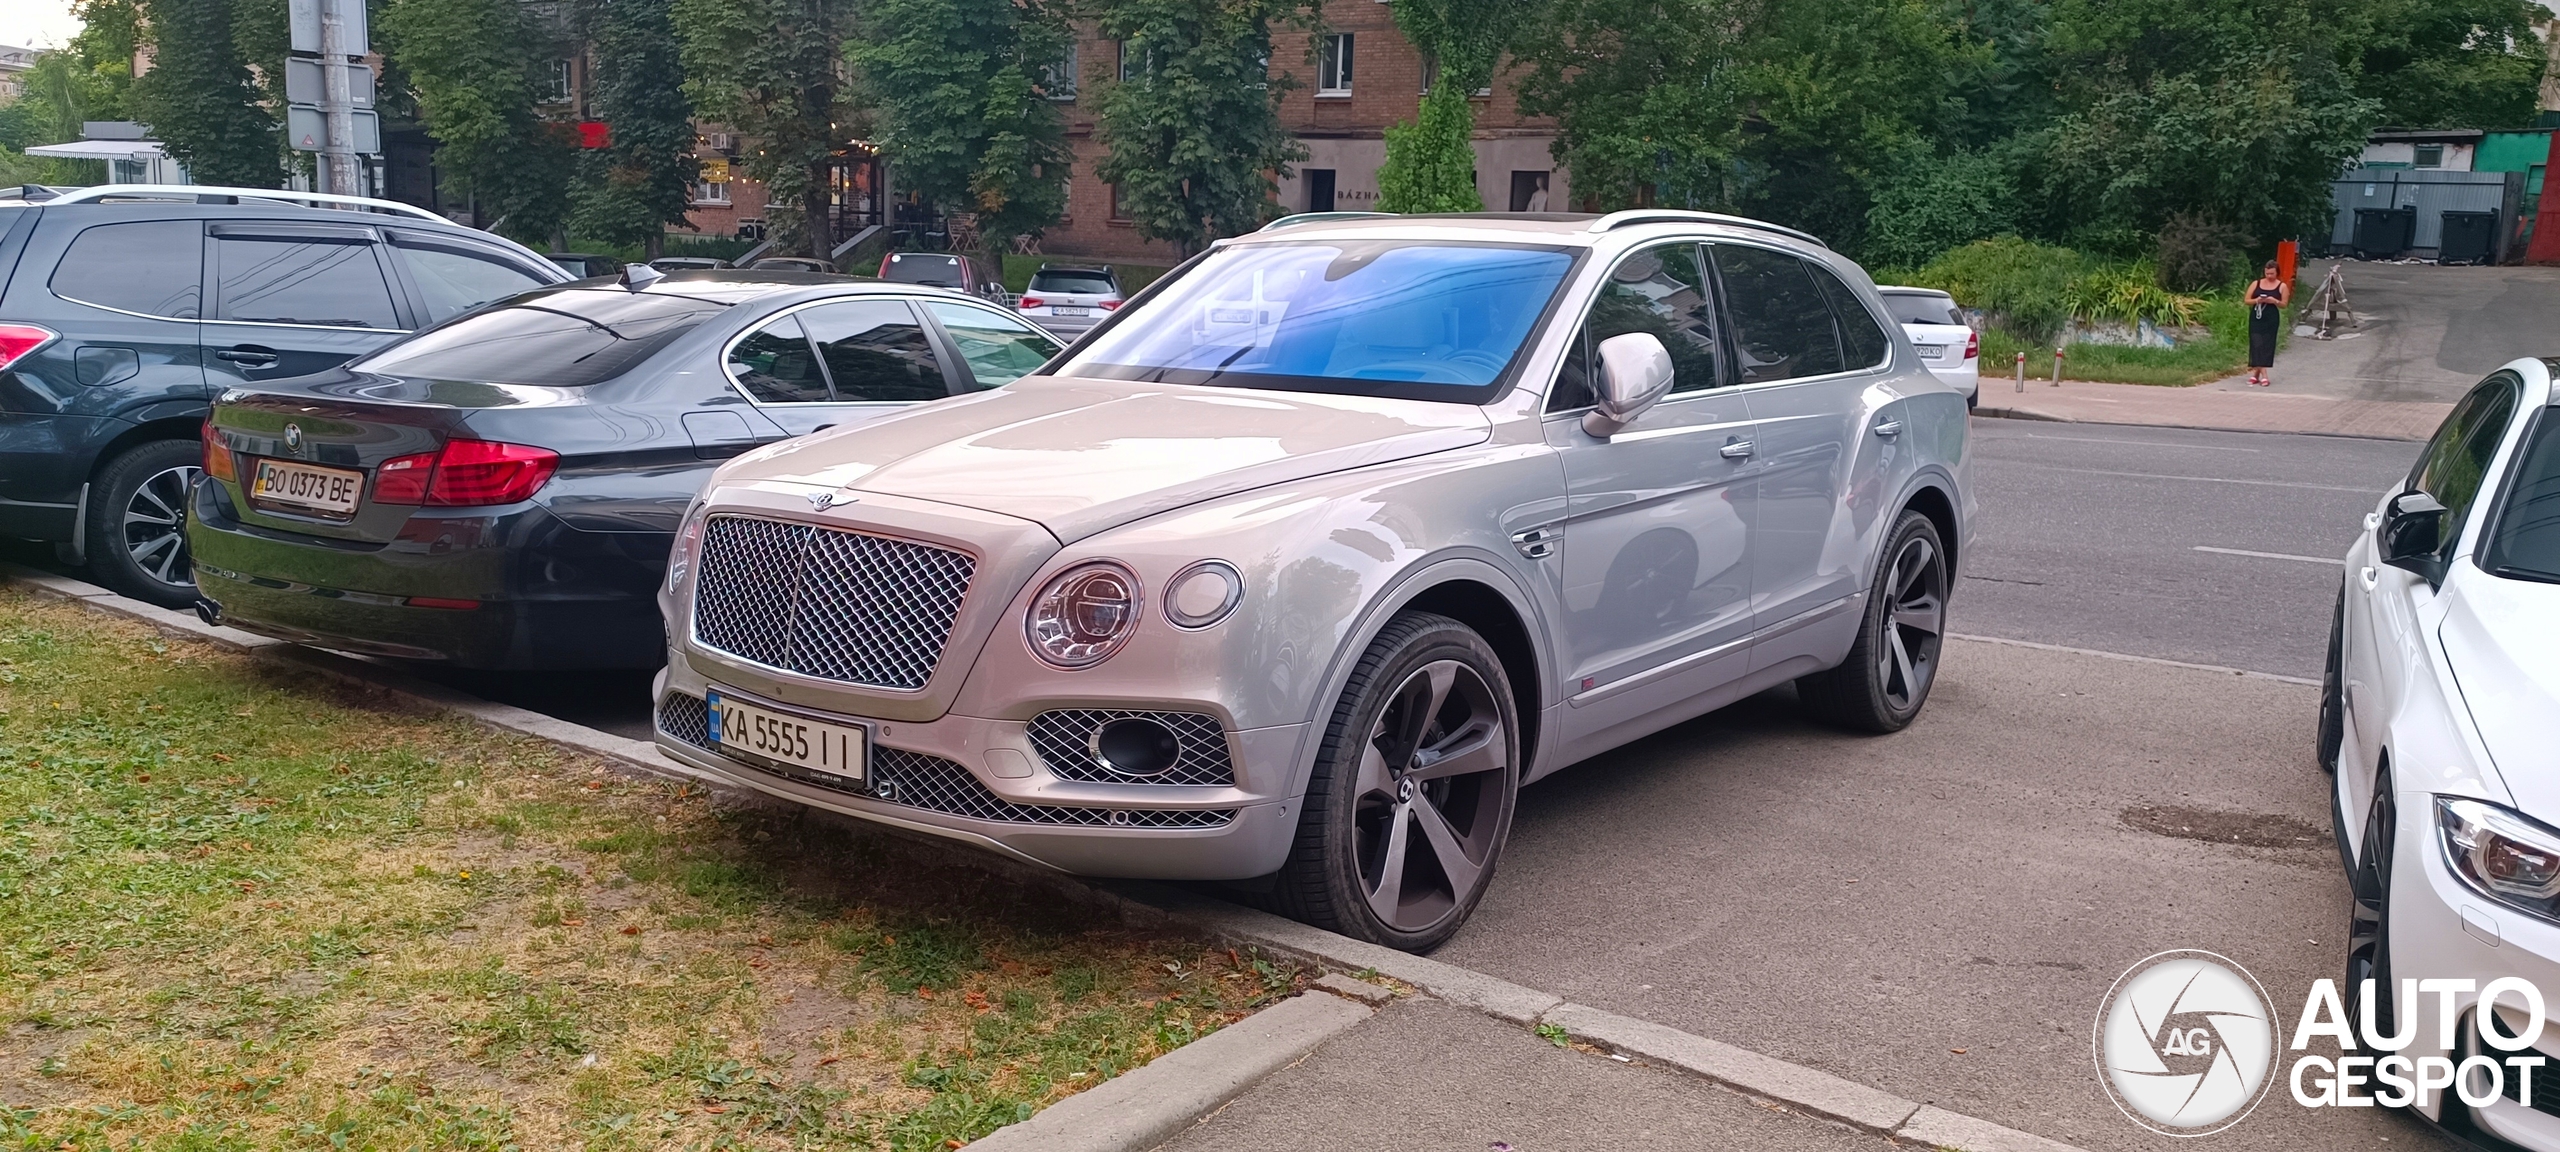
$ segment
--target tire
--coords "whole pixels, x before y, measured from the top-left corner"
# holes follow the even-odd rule
[[[1489,887],[1510,827],[1521,775],[1519,723],[1508,679],[1496,654],[1475,631],[1448,617],[1411,611],[1393,619],[1363,654],[1331,716],[1305,797],[1297,838],[1272,890],[1271,902],[1282,914],[1366,941],[1417,953],[1430,950],[1456,934]]]
[[[2390,966],[2389,912],[2396,805],[2388,769],[2375,777],[2375,792],[2364,828],[2360,858],[2351,872],[2351,906],[2348,955],[2340,991],[2347,1023],[2359,1040],[2368,1033],[2363,1011],[2362,981],[2373,979],[2376,995],[2371,1035],[2396,1035],[2395,983]]]
[[[2344,592],[2342,585],[2333,614],[2324,668],[2317,734],[2316,759],[2322,770],[2332,775],[2338,771],[2343,744],[2344,711],[2342,667],[2343,605]]]
[[[1934,682],[1945,629],[1945,607],[1951,581],[1943,543],[1933,522],[1917,511],[1905,510],[1896,520],[1879,557],[1855,643],[1841,665],[1796,680],[1800,701],[1815,719],[1853,731],[1881,734],[1902,730],[1918,715]]]
[[[106,463],[93,482],[86,523],[81,526],[89,571],[100,583],[128,597],[173,609],[189,609],[198,598],[189,563],[184,527],[187,492],[201,472],[201,446],[193,440],[150,441],[127,449]]]

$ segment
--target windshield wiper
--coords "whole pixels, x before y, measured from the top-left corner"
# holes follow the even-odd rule
[[[2499,565],[2488,569],[2492,575],[2508,578],[2555,584],[2560,584],[2560,573],[2552,573],[2510,565]]]

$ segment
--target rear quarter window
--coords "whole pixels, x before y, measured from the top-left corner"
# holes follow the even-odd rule
[[[77,302],[152,316],[191,320],[199,317],[203,251],[201,222],[191,220],[140,221],[93,226],[78,233],[53,272],[49,286],[55,295]]]

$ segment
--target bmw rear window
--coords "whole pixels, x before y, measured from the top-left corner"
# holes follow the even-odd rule
[[[722,301],[614,290],[574,290],[545,293],[508,305],[469,314],[394,344],[350,365],[356,371],[426,378],[559,387],[581,387],[607,380],[625,372],[729,305]]]
[[[961,287],[963,275],[960,256],[933,254],[899,253],[889,256],[884,278],[894,282]]]

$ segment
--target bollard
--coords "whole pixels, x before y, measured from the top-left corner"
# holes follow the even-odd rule
[[[2062,347],[2057,345],[2054,354],[2054,363],[2053,374],[2050,386],[2058,387],[2061,382],[2064,358],[2064,352]]]
[[[2027,355],[2021,351],[2016,354],[2016,381],[2015,392],[2024,393],[2024,374]]]

